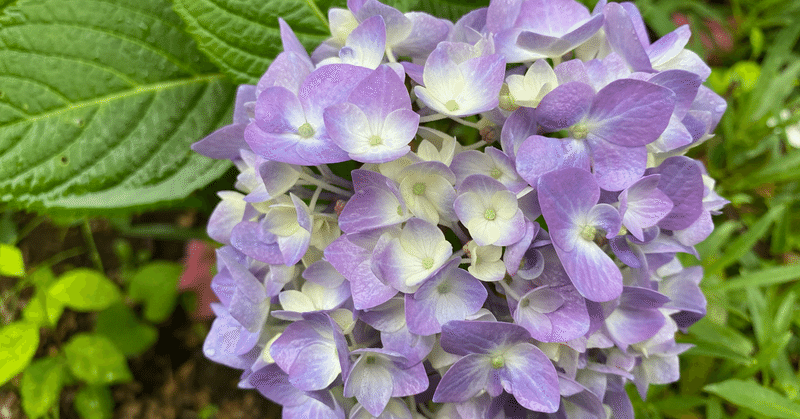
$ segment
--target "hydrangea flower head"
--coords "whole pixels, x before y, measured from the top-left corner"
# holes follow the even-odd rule
[[[224,245],[217,253],[219,271],[211,285],[220,302],[211,306],[217,317],[202,348],[209,359],[243,371],[240,387],[254,389],[282,406],[284,418],[392,418],[633,417],[625,385],[631,382],[643,396],[650,385],[679,380],[679,355],[688,348],[674,338],[706,314],[706,301],[699,286],[703,269],[681,265],[677,253],[688,253],[713,230],[712,217],[728,202],[719,196],[701,163],[683,154],[711,136],[726,106],[723,99],[702,85],[710,70],[696,55],[684,49],[690,34],[686,26],[652,42],[634,4],[600,1],[592,12],[574,0],[496,0],[453,23],[421,12],[404,13],[377,0],[348,0],[347,9],[329,10],[331,36],[309,55],[285,21],[279,20],[283,49],[256,84],[239,87],[232,122],[194,145],[194,150],[214,158],[233,160],[240,172],[234,190],[219,192],[221,200],[209,220],[208,235]]]

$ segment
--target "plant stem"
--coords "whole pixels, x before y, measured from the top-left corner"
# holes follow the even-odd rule
[[[82,230],[85,241],[89,249],[90,256],[96,268],[102,272],[105,272],[100,255],[98,251],[95,243],[89,222],[88,218],[85,218],[82,224]]]

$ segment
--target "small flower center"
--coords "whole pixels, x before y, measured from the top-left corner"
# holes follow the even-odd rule
[[[403,214],[402,207],[398,205],[397,210],[397,212],[398,216],[402,216]]]
[[[585,225],[582,230],[580,234],[582,238],[588,241],[593,241],[597,233],[597,228],[593,226],[589,225]]]
[[[422,260],[422,264],[423,268],[427,270],[432,268],[434,261],[432,257],[428,257]]]
[[[447,102],[445,104],[446,109],[451,112],[454,112],[460,109],[459,105],[455,102],[457,101],[451,99]]]
[[[412,189],[412,193],[415,195],[420,196],[424,194],[426,190],[426,186],[423,182],[418,182],[413,185]]]
[[[494,369],[499,369],[503,367],[505,363],[504,358],[500,355],[496,356],[491,359],[491,364]]]
[[[314,128],[308,123],[305,123],[299,127],[297,132],[300,137],[305,138],[309,138],[313,136],[315,132]]]
[[[450,284],[446,282],[443,282],[437,286],[437,292],[440,294],[447,294],[451,289]]]
[[[499,95],[499,107],[504,110],[512,112],[520,107],[515,103],[515,99],[511,93],[507,83],[504,83],[501,88]]]
[[[492,177],[495,179],[499,179],[502,175],[503,174],[501,170],[497,168],[495,168],[490,171],[491,178]]]
[[[496,216],[496,214],[495,210],[490,208],[491,209],[486,209],[484,215],[485,219],[490,221],[495,220]]]
[[[576,139],[585,139],[588,135],[589,131],[588,127],[584,124],[578,124],[574,126],[573,126],[570,131],[571,136]]]
[[[372,146],[376,146],[382,144],[382,138],[376,135],[374,135],[369,138],[369,144]]]
[[[376,362],[376,357],[368,355],[365,359],[365,363],[368,365],[375,364]]]
[[[521,308],[525,308],[529,306],[530,304],[530,300],[527,298],[522,298],[524,299],[520,300],[519,304]]]

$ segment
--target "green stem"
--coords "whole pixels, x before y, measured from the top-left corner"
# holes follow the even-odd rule
[[[46,216],[39,216],[34,219],[24,226],[20,231],[17,237],[17,243],[18,243],[34,230],[37,227],[41,224],[46,220]]]
[[[93,236],[89,222],[88,218],[85,218],[82,224],[82,230],[85,241],[89,249],[90,256],[96,268],[101,272],[105,272],[100,255],[97,249]]]

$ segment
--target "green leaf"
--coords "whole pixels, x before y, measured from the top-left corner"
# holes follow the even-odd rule
[[[127,356],[137,355],[148,349],[156,340],[158,336],[158,332],[153,326],[139,322],[132,310],[122,303],[118,303],[99,313],[96,320],[95,331],[111,340],[122,353]]]
[[[743,274],[716,285],[708,287],[703,287],[708,290],[723,291],[739,290],[749,286],[768,286],[793,281],[800,278],[800,265],[787,265]]]
[[[788,399],[773,390],[763,387],[751,381],[745,381],[734,379],[709,385],[703,388],[706,391],[718,395],[731,403],[748,409],[771,418],[782,419],[800,419],[800,404],[794,403]]]
[[[463,15],[473,10],[490,5],[488,0],[476,0],[467,2],[455,0],[420,0],[419,5],[420,10],[441,18],[448,19],[455,22]]]
[[[197,50],[194,41],[181,29],[181,21],[170,9],[169,0],[72,0],[19,0],[4,9],[0,19],[0,199],[15,206],[40,211],[75,213],[121,212],[152,207],[164,202],[180,200],[222,174],[230,164],[194,154],[188,146],[229,118],[235,90]]]
[[[35,419],[43,416],[58,402],[61,390],[64,384],[65,367],[61,358],[57,357],[49,357],[36,360],[26,369],[21,381],[20,392],[22,400],[22,407],[25,412],[31,419]]]
[[[772,223],[780,217],[786,209],[786,205],[782,204],[772,208],[752,226],[748,230],[748,231],[737,238],[728,246],[720,258],[707,265],[708,272],[713,272],[722,269],[732,264],[742,257],[746,253],[763,237],[767,234]]]
[[[175,10],[186,23],[188,32],[193,36],[204,53],[237,83],[255,84],[266,70],[271,62],[282,50],[279,31],[278,18],[282,17],[291,27],[307,50],[312,50],[330,36],[327,19],[327,10],[331,7],[346,7],[346,1],[340,0],[175,0]]]
[[[42,288],[46,288],[56,281],[56,278],[50,267],[46,266],[39,266],[29,273],[29,279],[32,283],[38,287]]]
[[[22,253],[16,246],[0,243],[0,275],[4,276],[21,277],[24,275],[24,263]]]
[[[57,324],[63,312],[64,304],[51,295],[46,289],[38,288],[32,298],[23,310],[23,318],[32,322],[41,327],[47,327],[54,328]]]
[[[735,329],[728,326],[717,324],[705,317],[690,327],[689,333],[697,339],[724,347],[742,356],[747,357],[753,352],[754,348],[753,342]]]
[[[39,345],[39,332],[38,328],[35,324],[28,322],[21,322],[17,321],[9,324],[0,329],[0,387],[21,372],[27,367],[34,355]]]
[[[111,393],[108,387],[104,386],[88,386],[83,388],[76,394],[75,401],[75,409],[83,419],[109,419],[112,417],[114,404]]]
[[[102,273],[88,268],[79,268],[67,272],[60,276],[57,282],[48,289],[49,294],[69,308],[78,311],[95,311],[104,310],[120,299],[120,292],[117,286]]]
[[[107,338],[101,335],[84,333],[73,336],[64,348],[67,364],[74,376],[90,384],[108,384],[124,382],[131,380],[132,376],[123,353]]]
[[[144,266],[135,274],[131,280],[128,292],[131,299],[144,302],[144,317],[154,323],[159,323],[168,318],[174,309],[178,292],[177,283],[184,269],[181,264],[163,261],[157,261]]]

